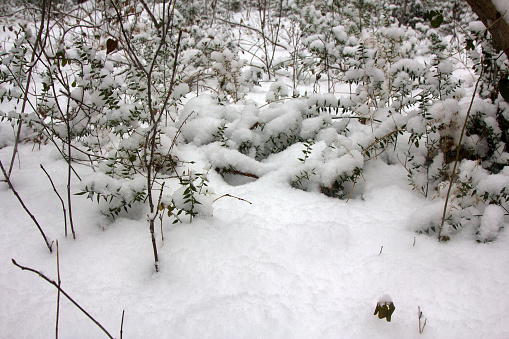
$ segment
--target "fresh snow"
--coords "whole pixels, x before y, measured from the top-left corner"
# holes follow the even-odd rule
[[[157,226],[161,265],[160,273],[154,273],[151,246],[145,212],[141,211],[136,219],[119,218],[111,224],[101,214],[98,206],[80,196],[75,197],[73,210],[77,239],[64,238],[61,206],[49,183],[41,174],[40,163],[47,169],[62,194],[65,189],[66,162],[54,157],[50,146],[20,145],[20,164],[13,173],[13,183],[50,238],[59,241],[60,274],[63,288],[114,335],[118,336],[122,311],[126,310],[122,335],[127,338],[149,337],[154,338],[321,338],[334,337],[357,338],[419,338],[417,306],[428,320],[422,338],[505,338],[509,336],[509,325],[505,320],[509,299],[509,238],[502,232],[494,243],[478,244],[467,238],[457,237],[446,243],[438,243],[435,238],[413,233],[416,213],[436,205],[408,189],[405,171],[399,166],[390,166],[378,161],[368,163],[363,175],[366,180],[363,196],[346,202],[317,193],[301,191],[288,186],[284,172],[272,171],[253,182],[231,187],[216,173],[209,172],[210,184],[219,196],[229,194],[251,202],[225,197],[214,202],[214,216],[207,219],[195,219],[192,224],[171,225],[167,218],[163,224],[164,242]],[[10,260],[40,270],[53,280],[57,277],[56,256],[49,254],[36,228],[3,182],[0,193],[2,222],[0,230],[0,324],[0,338],[50,337],[54,335],[57,290],[34,274],[17,269]],[[102,337],[100,330],[62,296],[58,331],[61,338],[81,338]],[[373,313],[378,299],[389,293],[396,307],[391,323],[379,320]],[[274,167],[299,155],[300,150],[293,147],[266,160]],[[0,157],[5,165],[12,151],[10,146],[0,149]],[[482,221],[487,224],[489,217],[500,223],[500,211],[492,211]],[[205,150],[194,147],[195,159],[204,158]],[[2,124],[2,136],[10,129]]]
[[[163,127],[162,148],[170,148],[178,126],[182,126],[179,144],[171,155],[196,163],[183,165],[183,170],[207,175],[211,196],[198,195],[200,216],[181,224],[172,224],[171,218],[155,219],[160,271],[156,274],[147,217],[149,213],[147,206],[137,206],[113,221],[102,215],[108,208],[107,203],[87,200],[86,195],[74,196],[72,211],[77,238],[65,237],[62,206],[40,166],[47,170],[64,199],[66,192],[68,166],[52,144],[21,143],[11,182],[52,242],[58,240],[61,287],[115,337],[119,337],[123,311],[123,338],[509,338],[509,251],[508,220],[500,206],[487,205],[478,227],[466,226],[446,242],[439,242],[435,235],[419,234],[440,223],[444,207],[443,190],[433,199],[424,197],[410,187],[406,171],[395,156],[388,161],[374,159],[366,161],[357,147],[393,131],[398,118],[384,120],[375,132],[356,119],[337,119],[335,127],[323,128],[333,121],[329,114],[303,118],[302,112],[309,106],[334,109],[355,107],[354,85],[338,84],[336,94],[312,94],[312,84],[290,91],[290,79],[282,77],[250,89],[242,104],[219,104],[217,98],[206,93],[194,98],[187,83],[174,88],[173,99],[186,96],[175,125]],[[0,184],[0,338],[43,338],[55,336],[57,289],[33,273],[20,270],[11,261],[39,270],[51,279],[57,280],[57,255],[49,253],[38,230],[3,180]],[[103,338],[105,333],[61,295],[58,332],[60,338]],[[297,131],[302,139],[314,139],[308,160],[301,162],[305,145],[299,141],[282,151],[255,159],[254,149],[245,155],[236,151],[243,142],[265,145],[263,138]],[[141,174],[123,182],[93,172],[89,167],[75,165],[82,182],[73,177],[71,193],[79,193],[92,177],[98,191],[110,184],[128,196],[142,189],[147,182]],[[460,164],[461,176],[472,175],[472,183],[480,191],[495,194],[509,185],[509,167],[491,176],[476,161],[466,160]],[[387,69],[401,85],[424,71],[429,52],[424,44],[413,59],[402,58]],[[439,122],[460,124],[468,108],[469,94],[460,100],[446,99],[430,107],[430,115]],[[327,197],[319,192],[320,185],[330,186],[338,175],[352,172],[356,166],[365,166],[348,200]],[[0,123],[0,161],[7,167],[13,151],[14,133],[8,121]],[[476,81],[467,66],[446,60],[438,66],[441,71],[458,73],[470,92]],[[341,51],[345,57],[359,53],[358,40],[346,33],[348,27],[334,26],[331,31],[340,42],[347,42]],[[237,69],[245,66],[227,49],[211,54],[217,73],[225,71],[224,61],[230,60]],[[290,183],[303,169],[320,173],[309,180],[308,192],[291,187]],[[377,303],[393,302],[396,308],[390,323],[373,315]],[[476,99],[473,109],[487,113],[487,126],[496,127],[495,107]],[[425,132],[423,118],[410,110],[406,116],[408,131]],[[164,203],[174,198],[176,206],[184,206],[183,186],[169,184],[174,191],[165,192]],[[387,36],[397,40],[416,31],[393,26],[382,29]],[[138,149],[144,137],[135,135],[118,143],[125,149]],[[309,39],[310,48],[322,51],[332,49],[315,35]],[[365,76],[363,69],[349,70],[344,80],[355,80]],[[373,67],[365,72],[375,83],[385,77]],[[126,116],[135,104],[115,109],[110,115]],[[309,94],[308,100],[279,99],[297,92]],[[474,33],[485,30],[481,21],[472,21],[467,28]],[[419,334],[418,308],[427,322],[423,334]],[[222,126],[227,140],[223,146],[216,135]],[[16,118],[11,106],[2,104],[0,110]],[[500,11],[508,8],[506,0],[494,0]],[[337,132],[347,124],[352,133],[347,137]],[[81,99],[85,94],[77,87],[70,97]],[[233,166],[237,172],[219,174],[215,171]],[[472,138],[468,144],[482,149],[483,144]],[[215,40],[213,32],[197,45]],[[370,114],[368,106],[358,107],[358,113]],[[102,100],[99,96],[84,98],[92,103]],[[436,172],[441,163],[432,163],[430,173]],[[275,60],[288,56],[277,50]],[[315,77],[318,88],[328,88]],[[113,53],[109,60],[124,60]],[[110,74],[104,73],[106,81],[114,81]],[[31,133],[22,129],[22,140]],[[77,51],[70,49],[67,55],[72,57]],[[188,53],[189,61],[199,53]],[[113,61],[105,68],[113,72]],[[263,123],[263,131],[254,127]],[[381,108],[376,114],[388,113]],[[501,161],[509,156],[502,152]]]
[[[505,21],[509,24],[509,2],[506,0],[492,0],[493,5],[494,4],[498,11],[503,17]]]

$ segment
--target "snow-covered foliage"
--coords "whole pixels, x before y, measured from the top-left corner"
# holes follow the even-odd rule
[[[151,30],[165,10],[163,5],[154,6],[149,15],[139,15],[147,9],[140,5],[123,10],[135,14],[121,25],[107,24],[109,34],[92,28],[86,34],[78,21],[68,23],[61,29],[54,27],[42,54],[30,47],[38,40],[36,28],[25,24],[14,27],[3,55],[1,100],[19,103],[3,115],[14,123],[23,122],[32,128],[35,140],[52,140],[62,154],[81,162],[88,161],[96,173],[82,180],[83,194],[108,201],[106,212],[113,216],[147,200],[156,181],[160,184],[174,175],[181,183],[187,160],[176,156],[180,142],[191,143],[197,147],[220,142],[207,161],[222,173],[240,172],[260,176],[259,165],[241,160],[245,156],[258,162],[295,144],[301,144],[305,155],[298,163],[289,165],[289,182],[292,186],[343,198],[351,196],[366,161],[380,157],[401,163],[407,171],[411,187],[425,196],[444,198],[454,163],[459,162],[459,172],[454,174],[452,208],[447,213],[447,222],[454,230],[466,223],[479,225],[484,205],[494,203],[507,209],[506,191],[482,192],[476,188],[478,175],[498,175],[508,164],[507,142],[508,104],[497,92],[498,79],[508,70],[507,58],[494,50],[490,41],[479,35],[484,32],[471,21],[461,36],[446,36],[451,23],[463,9],[455,9],[452,17],[444,14],[447,4],[407,26],[400,24],[409,22],[400,7],[376,2],[348,3],[311,3],[303,7],[289,1],[280,7],[259,8],[255,15],[258,25],[243,34],[261,34],[262,51],[250,66],[245,58],[248,45],[242,39],[242,29],[248,26],[242,21],[237,35],[227,35],[222,22],[207,16],[207,26],[193,21],[195,14],[208,11],[196,4],[180,4],[159,33],[153,35]],[[456,51],[479,72],[479,97],[472,100],[471,79],[466,86],[455,75],[457,68],[449,55]],[[264,73],[271,81],[265,99],[270,105],[262,107],[249,100],[240,101],[261,82]],[[75,12],[88,20],[98,20],[92,4],[88,3],[88,12],[76,7]],[[104,7],[104,19],[119,17],[122,10],[114,5]],[[36,75],[41,85],[34,98],[28,91]],[[276,48],[286,47],[289,62],[276,57]],[[181,100],[191,91],[198,95],[183,106]],[[298,87],[312,86],[314,93],[299,94]],[[293,94],[285,81],[285,75],[292,79]],[[31,64],[30,59],[38,56],[43,63]],[[140,181],[147,173],[150,178],[144,186]],[[286,45],[279,45],[279,30]],[[418,12],[421,5],[404,10]],[[273,15],[285,12],[287,20]],[[98,38],[97,43],[89,43],[91,35]],[[471,172],[463,173],[460,169],[469,167]],[[335,89],[348,89],[348,95]],[[325,82],[326,93],[319,92]]]
[[[7,178],[12,171],[18,143],[50,144],[67,164],[67,206],[71,210],[73,182],[81,191],[73,193],[95,200],[110,222],[119,217],[138,219],[147,215],[157,269],[158,258],[155,222],[174,224],[213,220],[216,200],[228,195],[218,197],[208,179],[215,176],[234,186],[276,176],[285,188],[299,194],[322,194],[348,202],[365,199],[376,169],[383,165],[397,167],[406,174],[408,195],[423,201],[423,207],[404,217],[409,233],[434,235],[442,242],[461,234],[476,243],[496,243],[506,229],[509,211],[509,62],[464,3],[459,1],[319,1],[286,0],[277,2],[241,1],[87,1],[78,3],[61,1],[39,13],[34,10],[50,2],[38,1],[28,12],[36,21],[19,14],[16,20],[3,17],[0,74],[0,111],[2,118],[0,146],[14,145]],[[10,123],[15,133],[14,141],[3,136]]]

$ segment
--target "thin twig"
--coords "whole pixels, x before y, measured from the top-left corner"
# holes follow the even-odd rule
[[[215,171],[221,174],[233,174],[240,175],[256,179],[260,179],[258,178],[260,177],[254,174],[240,171],[228,168],[216,168]]]
[[[214,202],[224,197],[229,197],[237,199],[243,201],[248,202],[246,203],[252,204],[252,203],[244,199],[228,194],[225,194],[219,197],[212,201]]]
[[[222,22],[236,26],[242,27],[253,31],[263,36],[265,36],[265,39],[274,45],[286,49],[284,50],[288,49],[284,46],[278,43],[273,41],[266,37],[264,33],[258,29],[239,23],[234,22],[219,18],[216,19]]]
[[[61,283],[59,265],[59,253],[58,240],[56,241],[57,261],[57,272],[58,286],[57,303],[56,318],[55,337],[57,339],[58,339],[58,329],[59,321],[60,303],[61,287]]]
[[[62,289],[60,287],[55,281],[50,279],[45,275],[41,272],[31,268],[20,265],[13,259],[11,259],[14,265],[22,270],[26,270],[30,272],[34,273],[38,275],[43,279],[52,285],[56,287],[59,291],[61,293],[70,301],[81,311],[101,329],[109,338],[113,339],[113,336],[96,320],[85,310],[73,299]]]
[[[424,323],[421,327],[421,321],[423,314],[420,309],[420,306],[418,306],[418,312],[419,328],[419,333],[422,334],[426,325],[427,319],[428,318],[425,318]]]
[[[125,310],[123,310],[122,315],[121,323],[120,334],[120,339],[124,338],[123,337],[123,328],[124,318]]]
[[[44,49],[41,43],[42,33],[44,29],[44,24],[46,13],[46,7],[51,7],[51,0],[47,4],[47,0],[43,0],[42,6],[41,19],[41,23],[33,49],[29,69],[28,68],[27,80],[24,91],[24,94],[21,111],[21,114],[23,114],[25,110],[27,102],[29,101],[28,95],[29,90],[32,76],[32,72],[35,66],[36,62],[36,55],[38,60],[43,52],[37,56],[37,49],[38,45],[41,45],[41,51]],[[23,122],[20,118],[17,131],[12,155],[8,172],[8,176],[10,177],[13,169],[14,161],[18,152],[18,147],[20,140],[21,131]]]
[[[441,236],[446,217],[448,203],[452,187],[456,172],[457,167],[459,160],[461,148],[462,141],[465,133],[466,127],[471,111],[477,90],[479,84],[482,77],[482,73],[478,79],[476,83],[472,97],[461,132],[460,137],[456,151],[456,156],[452,172],[450,176],[449,185],[444,206],[441,224],[439,228],[438,236],[438,240],[441,241]]]
[[[17,192],[14,188],[6,171],[0,159],[0,166],[2,171],[4,175],[5,181],[24,209],[34,222],[39,230],[51,254],[52,252],[52,243],[50,244],[47,238],[40,225],[37,221],[34,215],[30,212]]]
[[[403,130],[397,129],[379,138],[375,138],[375,140],[369,145],[367,147],[364,151],[363,153],[363,157],[367,154],[368,150],[374,145],[381,140],[382,140],[391,136],[398,133],[403,132]],[[368,159],[369,160],[372,158]]]
[[[155,267],[156,272],[158,272],[158,258],[157,245],[155,235],[155,219],[158,215],[160,211],[159,212],[159,208],[161,201],[165,183],[163,182],[161,186],[161,188],[156,208],[155,209],[155,213],[152,218],[149,215],[149,227],[151,236],[151,240],[153,247],[153,248]],[[154,211],[151,204],[151,213],[154,213]],[[152,194],[150,191],[148,194]],[[151,188],[148,189],[151,190]]]
[[[148,14],[151,20],[156,28],[159,28],[160,26],[156,19],[154,15],[145,2],[146,1],[140,0],[141,3]]]
[[[64,220],[65,236],[67,237],[68,234],[67,229],[67,215],[64,201],[63,200],[56,188],[54,184],[52,179],[48,173],[45,169],[41,163],[40,166],[43,171],[44,171],[50,181],[51,184],[53,189],[60,201],[62,206],[64,216]]]
[[[294,99],[291,97],[284,97],[282,98],[281,98],[268,102],[265,104],[260,106],[259,109],[263,108],[264,107],[273,103],[286,100],[290,99]]]

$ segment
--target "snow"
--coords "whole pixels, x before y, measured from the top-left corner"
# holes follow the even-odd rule
[[[155,221],[155,235],[159,253],[159,272],[155,272],[148,218],[154,217],[146,203],[137,203],[132,211],[111,219],[104,215],[115,203],[85,199],[87,195],[75,195],[88,186],[105,195],[115,191],[125,199],[132,199],[148,185],[142,172],[120,179],[105,174],[112,163],[102,162],[93,170],[77,162],[74,166],[82,181],[73,176],[71,186],[76,240],[65,236],[62,206],[39,165],[46,167],[62,197],[66,196],[68,165],[53,145],[28,141],[31,132],[22,128],[22,141],[11,179],[14,186],[55,246],[58,240],[58,259],[62,288],[117,338],[124,310],[123,335],[130,338],[509,338],[509,325],[505,318],[509,303],[509,244],[507,211],[492,200],[509,184],[509,166],[492,175],[475,160],[462,159],[454,188],[470,179],[477,192],[464,200],[473,203],[466,211],[474,221],[442,243],[430,229],[441,224],[446,187],[425,197],[409,185],[409,164],[390,150],[367,161],[364,150],[375,152],[375,138],[383,138],[406,124],[407,131],[425,134],[431,141],[446,137],[460,138],[457,127],[462,125],[471,98],[435,100],[427,107],[431,123],[417,113],[417,104],[398,114],[389,111],[390,98],[382,98],[375,110],[372,100],[383,97],[372,90],[384,91],[386,77],[395,75],[391,87],[411,88],[414,77],[423,76],[430,63],[427,46],[416,47],[417,59],[407,55],[428,26],[417,23],[417,31],[392,25],[379,31],[391,40],[406,40],[390,65],[380,56],[379,65],[372,62],[373,50],[366,50],[366,68],[349,68],[340,81],[361,82],[357,85],[335,84],[337,93],[314,93],[313,82],[326,89],[326,73],[314,73],[310,83],[297,82],[294,93],[305,93],[301,98],[289,98],[291,81],[282,68],[258,87],[250,88],[247,97],[231,104],[211,87],[196,98],[186,82],[177,85],[170,98],[178,102],[169,115],[177,121],[160,126],[163,132],[157,144],[181,162],[177,171],[156,182],[154,197],[159,196],[159,181],[167,180],[161,203],[188,210],[192,205],[178,179],[191,178],[195,186],[208,179],[207,195],[196,195],[195,217],[176,224],[165,209]],[[15,267],[11,260],[44,272],[50,279],[57,279],[57,255],[48,253],[40,234],[4,181],[0,182],[0,301],[0,338],[54,337],[57,290],[38,276]],[[216,49],[210,55],[218,76],[226,75],[228,69],[261,71],[224,46],[212,27],[203,38],[185,40],[190,47],[180,61],[184,64],[201,56],[208,43]],[[60,302],[59,334],[60,338],[101,338],[104,334],[63,296]],[[338,47],[316,34],[308,38],[309,48],[333,54],[342,48],[346,59],[359,53],[359,42],[346,23],[330,28]],[[89,142],[101,144],[105,155],[143,149],[147,124],[133,120],[129,137],[119,138],[107,133]],[[473,91],[470,61],[444,59],[437,67],[443,73],[455,72],[471,80],[457,91]],[[434,158],[425,152],[424,139],[413,161],[424,164],[432,160],[425,175],[439,177],[446,163],[439,147]],[[15,137],[10,122],[0,123],[0,159],[5,167],[9,165]],[[497,105],[476,98],[471,112],[483,112],[484,122],[498,134]],[[108,56],[99,88],[116,84],[116,64],[127,62],[115,53]],[[143,108],[141,99],[111,110],[103,119],[124,118]],[[482,156],[490,150],[483,135],[468,135],[464,144]],[[393,303],[396,307],[390,323],[372,315],[377,304]],[[69,96],[101,105],[102,98],[77,86]],[[417,308],[427,315],[426,329],[419,335]],[[322,193],[337,184],[344,199],[332,198]],[[410,149],[408,132],[393,148]],[[509,159],[502,142],[497,150],[497,161]],[[18,112],[2,102],[0,109],[15,118]],[[310,176],[297,189],[294,180],[305,172]],[[273,60],[287,60],[288,53],[276,50]],[[484,30],[477,21],[469,24],[470,31]],[[150,27],[141,24],[125,27],[134,31]],[[425,176],[415,179],[414,186],[425,185]],[[364,121],[358,117],[372,117],[382,122]],[[78,55],[77,50],[69,49],[67,56]],[[153,94],[155,100],[163,89],[158,88]],[[486,204],[478,197],[489,194]],[[314,22],[322,16],[312,12]],[[85,77],[92,70],[85,64]],[[138,36],[152,37],[143,30]],[[126,166],[117,164],[119,173]]]
[[[183,83],[178,85],[177,85],[172,93],[172,98],[175,100],[177,100],[189,93],[189,85],[185,83]]]
[[[504,217],[505,211],[500,206],[496,205],[488,205],[485,210],[483,215],[481,219],[481,223],[479,233],[479,238],[485,241],[493,241],[496,239],[501,228],[503,228],[504,222]]]
[[[486,28],[484,25],[482,21],[473,21],[468,24],[468,29],[474,33],[478,33],[483,32]]]
[[[390,27],[382,28],[381,31],[384,34],[388,37],[394,39],[398,39],[402,38],[405,34],[405,30],[402,29],[397,27],[398,26],[394,26]]]
[[[57,198],[52,198],[49,183],[40,179],[39,163],[43,163],[61,191],[65,188],[66,163],[62,160],[47,161],[51,146],[32,151],[31,145],[21,145],[21,167],[14,172],[13,183],[52,240],[59,240],[60,272],[64,289],[115,335],[119,330],[121,314],[125,309],[124,330],[125,337],[296,337],[317,338],[342,336],[349,337],[407,338],[418,337],[416,310],[418,306],[427,314],[428,324],[423,335],[427,337],[481,337],[502,338],[509,335],[509,327],[502,318],[509,302],[508,276],[508,238],[503,235],[489,246],[478,245],[469,240],[458,239],[445,244],[407,230],[408,221],[427,201],[406,189],[405,172],[400,168],[373,161],[364,173],[367,184],[363,197],[347,203],[318,194],[296,190],[286,185],[282,172],[274,171],[247,185],[229,186],[214,172],[209,177],[219,196],[226,193],[249,200],[252,204],[226,197],[214,202],[214,216],[209,219],[195,219],[192,224],[172,225],[164,219],[164,243],[158,227],[157,235],[160,248],[161,272],[154,274],[147,223],[143,215],[136,220],[121,218],[110,224],[91,203],[75,196],[76,241],[64,237],[61,211]],[[50,277],[56,278],[56,258],[47,252],[35,227],[3,183],[0,194],[3,223],[0,240],[0,298],[4,306],[0,314],[1,323],[17,325],[0,327],[0,337],[53,336],[57,291],[37,276],[14,267],[10,260],[41,270]],[[63,338],[87,338],[100,336],[101,332],[67,301],[61,300],[59,335]],[[389,293],[397,308],[389,325],[371,314],[380,296]],[[13,147],[0,149],[0,158],[5,164]],[[285,157],[272,157],[275,166],[285,161]],[[494,214],[500,223],[500,212]]]
[[[423,66],[417,61],[412,59],[400,59],[392,65],[390,69],[391,73],[395,73],[399,71],[403,71],[412,74],[416,75],[421,74],[423,70]]]
[[[384,295],[378,300],[378,304],[382,305],[391,303],[392,301],[392,299],[390,295],[386,294]]]
[[[495,6],[500,14],[503,15],[504,20],[509,24],[509,2],[508,2],[505,0],[492,0],[492,2]]]
[[[491,175],[480,181],[478,188],[480,192],[496,192],[502,187],[509,187],[509,172],[506,168],[505,170],[495,175]]]

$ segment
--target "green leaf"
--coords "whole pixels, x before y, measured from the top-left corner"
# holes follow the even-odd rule
[[[444,19],[443,15],[440,13],[443,11],[438,12],[433,10],[429,12],[429,16],[430,22],[432,28],[437,28],[443,23]]]
[[[450,237],[448,236],[442,236],[440,239],[441,242],[446,242],[450,240]]]
[[[475,48],[475,46],[472,39],[466,39],[466,48],[467,52],[469,50],[474,50]]]

